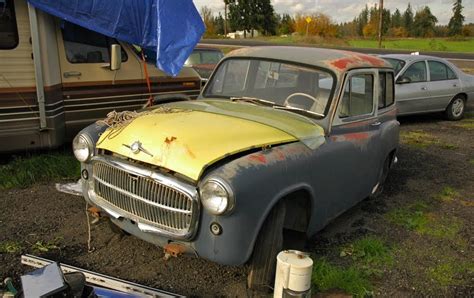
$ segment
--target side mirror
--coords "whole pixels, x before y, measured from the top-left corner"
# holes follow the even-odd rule
[[[115,71],[115,70],[119,70],[121,67],[122,59],[121,50],[121,46],[118,44],[112,44],[110,50],[111,59],[110,66],[110,70]]]
[[[402,84],[411,83],[411,79],[408,77],[399,77],[396,82],[398,84]]]

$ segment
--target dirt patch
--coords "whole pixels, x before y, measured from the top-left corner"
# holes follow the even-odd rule
[[[373,294],[388,296],[415,295],[469,296],[473,294],[474,276],[474,211],[474,147],[472,130],[459,126],[459,122],[444,121],[439,115],[401,118],[401,133],[411,137],[422,132],[423,138],[436,141],[419,146],[410,143],[410,138],[403,140],[398,154],[399,162],[390,174],[382,196],[376,200],[366,200],[345,213],[310,241],[307,247],[317,259],[324,258],[329,263],[344,267],[356,262],[346,254],[352,254],[354,241],[367,236],[382,239],[389,249],[391,262],[378,265],[377,270],[367,271]],[[86,206],[82,198],[58,193],[52,182],[23,189],[6,190],[0,194],[0,277],[14,276],[18,285],[19,276],[32,268],[19,265],[20,254],[30,253],[80,267],[185,295],[234,295],[244,293],[246,267],[222,266],[190,256],[185,256],[164,261],[161,249],[131,236],[120,236],[112,232],[106,220],[92,226],[92,240],[93,252],[87,252],[87,229],[85,211]]]

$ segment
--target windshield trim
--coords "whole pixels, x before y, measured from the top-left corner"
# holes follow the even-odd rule
[[[394,71],[395,76],[397,76],[401,71],[407,64],[408,63],[404,60],[399,58],[389,57],[383,57],[392,67]],[[395,68],[394,68],[392,63],[389,61],[392,60],[398,62],[401,66],[397,72]]]
[[[252,57],[233,56],[229,57],[224,57],[218,64],[210,77],[208,83],[204,87],[198,100],[201,99],[205,99],[218,98],[229,99],[236,96],[227,96],[208,94],[209,90],[211,84],[209,82],[211,82],[221,66],[229,60],[248,60],[252,61],[254,60],[270,62],[283,63],[307,68],[326,72],[332,77],[333,81],[332,87],[329,95],[327,104],[324,111],[324,116],[320,119],[324,119],[328,116],[330,108],[333,102],[335,92],[338,81],[338,77],[335,72],[331,69],[290,60],[277,59],[260,57]]]

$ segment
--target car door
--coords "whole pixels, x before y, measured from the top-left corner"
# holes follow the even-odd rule
[[[396,83],[396,98],[399,115],[415,113],[421,112],[425,110],[429,100],[428,81],[426,61],[424,60],[414,62],[407,67],[398,77]]]
[[[430,99],[428,103],[427,101],[426,111],[441,111],[445,110],[448,105],[453,97],[461,91],[461,85],[459,80],[456,75],[450,67],[444,63],[440,61],[428,60],[429,76],[429,88]]]
[[[378,73],[374,70],[353,70],[347,74],[343,89],[343,93],[338,105],[329,138],[331,152],[337,152],[337,162],[332,170],[332,177],[338,177],[338,189],[333,191],[338,194],[336,198],[331,200],[331,205],[327,207],[329,215],[335,215],[352,206],[370,194],[378,178],[379,169],[381,165],[380,156],[380,129],[382,124],[377,115],[377,97],[378,89],[376,82],[378,82]]]

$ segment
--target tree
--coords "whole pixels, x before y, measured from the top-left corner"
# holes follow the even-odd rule
[[[394,28],[402,27],[402,16],[398,8],[397,8],[393,14],[391,20],[391,27]]]
[[[294,26],[295,32],[297,32],[301,35],[305,35],[308,27],[308,35],[312,36],[331,37],[335,37],[338,32],[337,27],[332,21],[329,16],[322,13],[319,13],[311,15],[296,15],[294,22]],[[308,16],[311,18],[311,22],[308,24],[306,20]]]
[[[232,1],[229,5],[229,17],[230,25],[233,30],[237,30],[252,31],[253,35],[253,29],[260,29],[265,34],[275,34],[276,30],[276,20],[274,14],[273,6],[271,4],[270,0],[239,0],[237,1]],[[246,33],[244,33],[244,37],[246,37]]]
[[[364,9],[359,15],[357,18],[358,28],[358,33],[361,37],[363,34],[363,28],[368,24],[369,20],[369,10],[367,4]]]
[[[212,37],[216,35],[216,32],[214,22],[214,18],[213,18],[211,9],[206,6],[203,6],[201,9],[201,15],[203,19],[204,25],[205,23],[206,30],[204,34],[204,37]]]
[[[413,21],[414,23],[413,15],[413,11],[411,7],[411,5],[409,2],[408,6],[403,15],[403,26],[408,34],[410,36],[413,29]]]
[[[254,0],[253,3],[254,3],[253,12],[256,17],[253,23],[255,28],[259,29],[265,35],[275,35],[276,33],[277,22],[275,17],[275,13],[272,5],[270,0]]]
[[[251,0],[241,0],[237,1],[234,1],[228,4],[229,12],[229,23],[232,31],[240,30],[244,30],[244,37],[246,37],[246,31],[249,31],[252,27],[251,20],[249,17],[252,13],[250,4]]]
[[[417,11],[414,20],[414,32],[415,36],[422,37],[433,37],[435,32],[435,26],[438,21],[436,17],[432,14],[428,6],[425,7]]]
[[[219,12],[218,16],[214,18],[214,24],[216,33],[220,35],[224,35],[225,33],[225,21],[221,13]]]
[[[278,26],[278,30],[279,34],[290,34],[294,32],[294,22],[290,15],[288,14],[283,14],[280,19]]]
[[[462,14],[463,7],[462,4],[462,0],[455,0],[454,4],[453,5],[453,15],[450,20],[448,26],[449,34],[452,35],[461,35],[463,32],[463,23],[465,19],[465,18]]]

